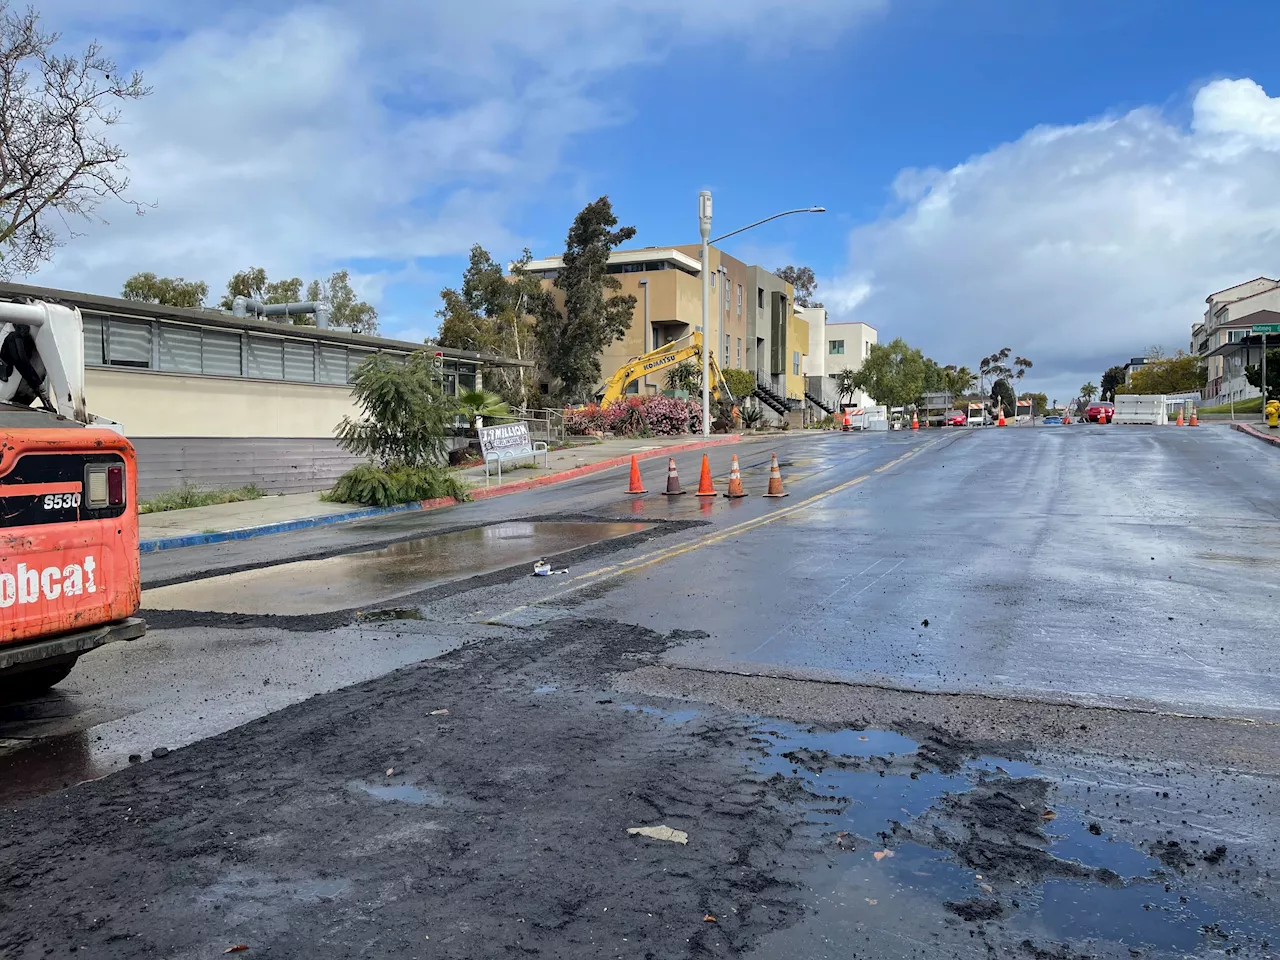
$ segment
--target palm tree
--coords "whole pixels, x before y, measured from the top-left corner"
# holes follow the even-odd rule
[[[1080,394],[1086,402],[1090,402],[1097,393],[1097,386],[1091,382],[1089,382],[1080,387]]]
[[[466,418],[469,425],[473,424],[477,416],[486,419],[508,417],[511,412],[508,404],[499,395],[481,390],[474,390],[461,393],[457,398],[459,410]]]

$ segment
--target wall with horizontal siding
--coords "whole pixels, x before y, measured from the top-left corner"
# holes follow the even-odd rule
[[[362,460],[339,449],[333,439],[313,438],[278,438],[202,437],[168,438],[132,437],[137,452],[139,496],[144,499],[181,486],[184,482],[206,489],[230,489],[253,483],[271,493],[298,493],[326,489],[344,472]]]

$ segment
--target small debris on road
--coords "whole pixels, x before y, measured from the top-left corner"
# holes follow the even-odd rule
[[[686,845],[688,841],[688,834],[684,831],[674,829],[664,824],[652,826],[630,827],[626,831],[628,835],[639,835],[652,839],[666,841]]]
[[[551,565],[544,559],[540,559],[533,564],[533,572],[535,576],[547,576],[551,575],[552,571]]]
[[[921,624],[922,626],[927,628],[929,625],[929,621],[927,618],[923,620]]]
[[[1043,820],[1047,822],[1055,819],[1057,815],[1055,811],[1051,809],[1046,809],[1041,816]]]
[[[165,756],[170,752],[169,748],[161,746],[154,749],[151,753],[152,759],[159,759]]]
[[[442,708],[435,710],[431,711],[429,715],[432,716],[443,716],[449,714],[449,710],[446,708]]]
[[[886,858],[890,858],[894,856],[893,850],[884,849],[886,850],[876,851],[872,854],[877,862]]]
[[[386,776],[392,776],[394,772],[394,768],[388,768],[385,773]]]
[[[247,951],[250,948],[245,944],[238,944],[240,945],[235,945],[228,948],[223,951],[224,954],[229,954],[243,952]]]
[[[712,923],[717,922],[718,918],[714,915],[709,913],[705,913],[702,921]]]
[[[140,754],[130,754],[128,757],[128,762],[132,764],[141,762],[142,758]]]
[[[1100,836],[1102,833],[1102,829],[1100,824],[1096,822],[1091,822],[1088,826],[1088,832],[1095,836]]]

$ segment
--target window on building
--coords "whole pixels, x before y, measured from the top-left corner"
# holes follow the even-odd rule
[[[845,352],[845,340],[831,340],[829,343],[829,355],[843,355]]]
[[[737,312],[740,317],[743,309],[743,286],[740,284],[737,285]]]
[[[763,288],[758,288],[757,292],[758,308],[763,309],[765,305],[764,301],[765,297],[765,293]]]
[[[333,384],[343,384],[348,383],[347,352],[345,347],[327,344],[319,344],[319,382]]]
[[[109,365],[148,368],[152,366],[152,330],[150,322],[131,322],[112,319],[108,321],[107,338],[107,361]]]
[[[250,335],[248,339],[246,374],[250,378],[280,380],[284,378],[283,341],[279,339]]]
[[[726,314],[730,312],[731,308],[731,288],[726,275],[724,285],[724,306]]]
[[[740,369],[742,368],[742,338],[738,337],[736,341],[736,346],[737,350],[736,355],[737,358],[736,367]],[[741,288],[739,288],[740,292]]]
[[[864,341],[864,357],[869,357],[870,352],[871,342],[869,341]]]
[[[731,335],[725,335],[724,340],[724,350],[723,365],[727,367],[730,359],[731,339]]]
[[[292,381],[307,382],[315,382],[315,344],[288,340],[284,342],[284,379]]]
[[[1241,341],[1245,336],[1249,335],[1249,331],[1241,330],[1232,330],[1228,332],[1228,343],[1233,343]]]
[[[347,382],[351,382],[354,378],[357,369],[364,360],[373,355],[376,351],[353,348],[348,348],[348,371]],[[448,361],[446,361],[446,368],[448,368]],[[451,392],[456,393],[456,388]],[[454,368],[456,372],[456,364]]]
[[[93,365],[103,365],[105,361],[104,336],[104,318],[98,315],[86,313],[82,315],[83,321],[83,335],[85,359],[86,364]]]
[[[242,364],[242,336],[237,332],[202,329],[201,334],[201,368],[203,374],[208,375],[239,377],[243,375]]]
[[[793,374],[798,375],[800,374],[800,360],[801,354],[797,351],[793,351]]]
[[[667,263],[663,261],[658,261],[656,262],[652,262],[646,263],[645,268],[648,272],[667,270]]]
[[[159,327],[159,353],[160,369],[166,371],[200,374],[203,370],[201,351],[202,347],[202,332],[200,328],[161,323]]]

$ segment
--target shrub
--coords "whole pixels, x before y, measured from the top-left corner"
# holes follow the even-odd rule
[[[740,399],[750,395],[756,387],[756,379],[752,372],[741,369],[724,369],[723,373],[724,379],[735,398]]]
[[[605,428],[604,410],[598,404],[590,404],[584,407],[564,410],[564,422],[566,430],[570,435],[584,436],[589,434],[602,432]]]
[[[361,464],[341,476],[331,491],[325,494],[322,499],[332,502],[351,503],[382,507],[449,496],[459,500],[467,500],[466,487],[440,466],[433,464],[410,466],[399,464],[383,467],[372,464]]]
[[[607,431],[626,436],[673,435],[701,431],[701,407],[699,402],[671,397],[629,395],[605,409],[593,404],[581,408],[565,410],[565,426],[570,434],[579,435]]]
[[[764,416],[763,412],[757,407],[743,407],[740,412],[741,421],[744,427],[751,429],[755,428],[763,422]]]

